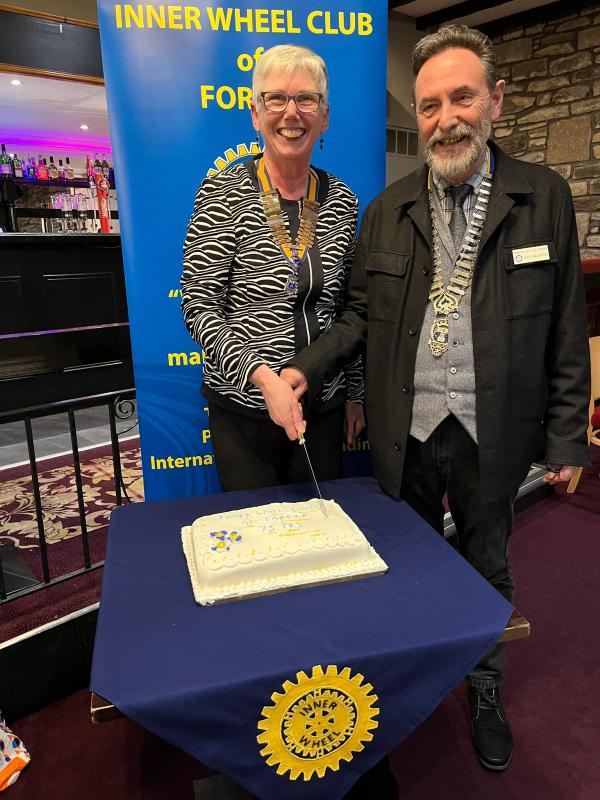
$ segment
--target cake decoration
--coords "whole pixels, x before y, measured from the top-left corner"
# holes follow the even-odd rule
[[[218,552],[225,552],[230,550],[229,544],[242,542],[242,537],[236,530],[230,533],[226,530],[221,530],[219,531],[210,531],[209,536],[218,540],[212,547],[211,550]]]

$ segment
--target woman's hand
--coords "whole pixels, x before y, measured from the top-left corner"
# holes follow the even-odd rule
[[[363,406],[361,403],[347,401],[345,405],[345,426],[346,440],[348,444],[355,440],[365,427],[365,422]]]
[[[261,392],[266,403],[270,418],[276,424],[284,428],[289,440],[297,440],[299,432],[305,432],[306,424],[303,418],[302,407],[289,384],[283,380],[265,364],[256,368],[249,379]]]

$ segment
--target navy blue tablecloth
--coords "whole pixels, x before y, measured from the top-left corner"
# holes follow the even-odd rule
[[[111,519],[90,689],[106,698],[131,719],[243,785],[265,800],[338,800],[365,771],[406,737],[446,696],[499,637],[511,613],[512,607],[407,505],[384,494],[371,477],[323,482],[323,497],[334,498],[354,520],[390,568],[385,575],[207,607],[195,604],[179,531],[198,516],[271,502],[308,500],[314,493],[310,486],[282,487],[124,506],[114,511]],[[329,667],[330,680],[317,679]],[[283,715],[288,698],[296,704]]]

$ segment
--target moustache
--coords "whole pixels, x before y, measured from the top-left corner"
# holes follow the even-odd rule
[[[438,129],[436,129],[427,142],[427,147],[431,148],[435,143],[443,141],[446,143],[455,143],[465,137],[469,137],[472,139],[477,139],[477,131],[471,126],[465,123],[460,123],[448,132],[443,132]]]

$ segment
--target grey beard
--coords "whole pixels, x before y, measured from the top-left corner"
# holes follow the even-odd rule
[[[463,123],[458,125],[450,132],[463,136],[468,135],[471,140],[468,150],[464,155],[458,158],[451,156],[438,156],[433,153],[433,145],[441,139],[445,138],[448,134],[441,135],[437,130],[426,144],[422,143],[423,155],[428,166],[439,176],[450,181],[469,177],[471,168],[475,167],[482,155],[487,141],[490,136],[492,127],[490,118],[486,117],[482,122],[481,127],[477,129]]]

